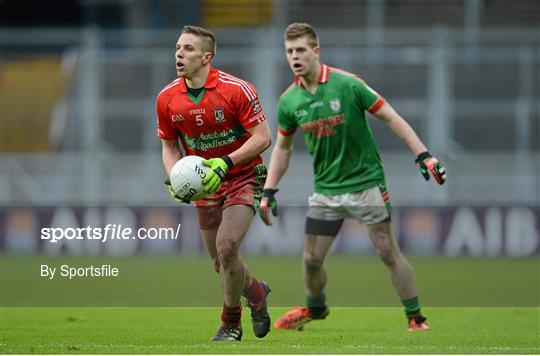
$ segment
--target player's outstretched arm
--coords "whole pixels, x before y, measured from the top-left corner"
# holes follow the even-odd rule
[[[277,216],[277,203],[274,195],[277,191],[277,186],[280,180],[288,168],[293,146],[293,135],[285,136],[278,131],[277,136],[277,141],[272,151],[268,175],[264,188],[261,204],[259,210],[259,214],[264,223],[271,227],[272,223],[270,215],[270,210],[273,216]]]
[[[375,116],[382,120],[396,135],[406,143],[416,156],[425,151],[427,151],[427,149],[410,125],[398,114],[388,102],[385,102],[381,108],[375,113]]]
[[[420,171],[423,176],[426,180],[429,180],[430,172],[438,184],[443,184],[446,179],[446,169],[435,157],[431,156],[426,147],[409,124],[395,111],[389,103],[385,102],[381,108],[375,113],[375,116],[382,120],[394,133],[406,143],[416,156],[416,161],[419,165]]]

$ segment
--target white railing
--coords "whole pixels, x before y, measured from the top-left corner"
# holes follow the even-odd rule
[[[532,148],[538,139],[540,42],[538,29],[483,30],[477,34],[476,46],[467,41],[467,31],[438,28],[415,30],[384,30],[384,47],[369,41],[360,29],[320,30],[324,62],[347,69],[359,65],[363,67],[393,65],[426,67],[427,96],[388,98],[405,117],[416,119],[430,148],[442,158],[449,169],[449,182],[441,189],[425,183],[419,177],[409,152],[382,151],[393,201],[398,204],[436,204],[504,202],[538,204],[540,200],[540,159],[538,151]],[[83,30],[0,30],[0,64],[16,55],[17,50],[63,46],[79,54],[78,71],[68,105],[69,122],[65,150],[43,154],[2,153],[0,189],[2,205],[28,204],[112,204],[116,203],[147,204],[168,204],[166,193],[161,185],[163,175],[159,153],[159,141],[155,136],[155,93],[171,79],[173,47],[178,35],[177,31],[102,31],[90,28]],[[290,78],[283,53],[281,28],[248,30],[216,30],[219,45],[216,66],[240,68],[239,75],[255,84],[272,125],[275,130],[275,104],[282,90],[282,77]],[[466,64],[480,68],[484,64],[517,65],[518,95],[514,97],[480,98],[455,98],[452,67],[457,64]],[[458,144],[454,132],[457,115],[475,120],[503,113],[515,121],[515,149],[501,152],[469,151]],[[148,87],[146,98],[105,96],[107,81],[105,66],[112,64],[148,68],[149,81],[141,82],[134,78],[125,78],[130,84]],[[282,184],[282,199],[288,204],[303,204],[309,193],[312,179],[309,158],[300,150],[294,154],[292,166]],[[142,127],[140,136],[126,139],[143,140],[136,152],[128,154],[117,151],[107,140],[106,129],[114,120],[129,118]]]

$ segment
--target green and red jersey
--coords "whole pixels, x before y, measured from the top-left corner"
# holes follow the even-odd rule
[[[263,122],[266,118],[261,106],[255,89],[252,84],[224,72],[211,68],[203,90],[197,98],[191,96],[188,92],[184,78],[178,78],[165,87],[158,95],[157,102],[157,136],[165,140],[176,140],[179,136],[186,155],[197,155],[206,159],[228,155],[243,145],[251,136],[247,130]],[[234,176],[247,171],[263,161],[259,155],[256,159],[242,166],[234,166],[229,172],[228,176]]]
[[[293,83],[280,97],[278,110],[279,128],[281,135],[292,135],[298,127],[303,131],[305,142],[312,157],[315,177],[315,192],[330,195],[335,195],[361,191],[384,183],[385,179],[380,157],[370,128],[367,122],[365,112],[376,113],[384,103],[384,99],[356,75],[322,64],[316,93],[312,94],[303,87],[301,80],[297,77]]]

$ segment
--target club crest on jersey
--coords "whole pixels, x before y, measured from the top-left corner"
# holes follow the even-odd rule
[[[216,123],[221,123],[225,122],[224,109],[225,108],[215,108],[214,111],[215,119]]]
[[[253,109],[253,113],[256,114],[257,114],[262,111],[262,108],[260,102],[258,98],[257,98],[250,100],[250,102],[251,106],[252,104]]]
[[[338,112],[340,110],[341,106],[340,100],[337,98],[333,98],[335,99],[331,99],[329,103],[331,108],[334,112]]]

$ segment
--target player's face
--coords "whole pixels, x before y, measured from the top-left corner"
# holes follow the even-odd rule
[[[211,58],[211,53],[203,51],[201,44],[201,40],[198,36],[188,33],[180,35],[176,45],[175,59],[177,75],[180,77],[190,78],[200,70],[204,65],[208,64]]]
[[[289,41],[285,41],[286,56],[290,67],[294,74],[298,76],[307,76],[315,71],[319,65],[319,56],[320,50],[319,46],[313,47],[308,43],[307,37],[303,37]]]

